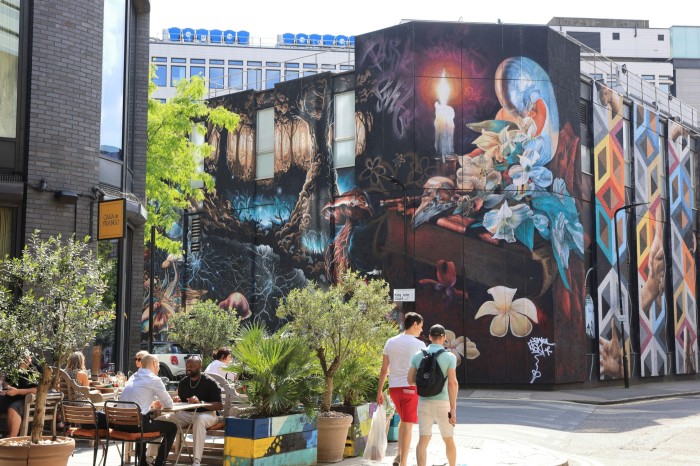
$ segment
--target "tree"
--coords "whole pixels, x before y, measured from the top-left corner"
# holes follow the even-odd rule
[[[169,338],[181,344],[190,350],[196,350],[200,351],[206,363],[212,361],[212,353],[221,347],[230,345],[233,341],[240,326],[240,319],[235,311],[220,308],[213,300],[195,303],[190,312],[177,313],[168,320],[169,332]]]
[[[201,124],[193,124],[199,122],[233,131],[239,123],[239,116],[222,107],[210,108],[203,99],[206,94],[205,82],[200,76],[195,76],[188,80],[180,80],[177,84],[176,95],[165,104],[149,97],[148,113],[146,188],[148,219],[146,225],[146,232],[154,225],[163,233],[169,232],[180,219],[183,211],[204,198],[204,193],[196,185],[202,185],[209,190],[213,185],[212,177],[200,169],[201,161],[212,154],[212,146],[207,143],[198,144],[190,141],[191,133],[195,131],[204,136],[207,129]],[[156,246],[171,253],[178,253],[181,247],[179,243],[168,238],[164,233],[156,236]],[[151,81],[149,85],[149,96],[154,92],[157,86]],[[145,241],[151,240],[147,233]]]
[[[3,280],[0,284],[0,365],[11,375],[16,375],[27,354],[32,354],[43,368],[36,396],[36,411],[31,432],[31,443],[39,443],[43,429],[46,397],[50,387],[56,383],[58,371],[53,371],[49,364],[59,367],[65,363],[72,352],[82,349],[94,338],[97,330],[109,317],[109,312],[102,311],[102,299],[107,286],[106,280],[107,268],[92,252],[86,238],[83,242],[72,237],[64,241],[60,235],[42,241],[37,230],[28,240],[21,257],[0,261],[0,276]]]
[[[383,280],[372,280],[365,282],[358,272],[346,271],[339,282],[324,290],[312,281],[305,288],[292,290],[282,302],[277,311],[278,318],[292,318],[287,327],[291,333],[300,337],[312,348],[318,359],[324,376],[325,388],[321,406],[323,412],[330,412],[333,390],[333,380],[337,372],[348,359],[358,351],[362,351],[366,341],[384,341],[387,335],[396,333],[394,324],[388,321],[387,317],[393,308],[393,304],[389,301],[389,285]],[[381,360],[381,354],[377,353],[376,357]]]

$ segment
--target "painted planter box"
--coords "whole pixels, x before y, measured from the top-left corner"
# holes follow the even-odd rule
[[[400,418],[398,414],[394,414],[394,416],[392,417],[388,427],[387,438],[389,442],[398,442],[398,430]]]
[[[376,401],[353,407],[347,406],[333,406],[332,410],[349,414],[353,416],[353,421],[349,429],[343,457],[355,457],[363,454],[366,444],[368,435],[371,427],[372,417],[377,407]]]
[[[317,460],[317,441],[318,435],[316,418],[310,418],[303,414],[297,414],[270,418],[248,419],[226,417],[224,448],[224,466],[305,466],[315,464]]]

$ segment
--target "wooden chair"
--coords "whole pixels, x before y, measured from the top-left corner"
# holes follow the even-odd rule
[[[62,402],[63,412],[63,420],[66,426],[64,430],[66,435],[75,439],[84,439],[93,441],[94,447],[93,466],[97,465],[97,457],[98,445],[102,447],[102,459],[106,454],[106,447],[99,439],[106,439],[108,434],[108,429],[99,429],[97,413],[94,404],[88,400],[74,400]]]
[[[117,401],[105,401],[105,412],[107,419],[108,428],[107,441],[107,449],[111,440],[121,441],[122,446],[121,451],[121,461],[124,465],[124,446],[127,442],[139,445],[142,449],[146,448],[148,443],[162,443],[164,438],[159,432],[144,432],[141,412],[139,406],[135,402]],[[139,460],[142,455],[137,455],[136,464],[139,464]],[[121,430],[125,427],[131,428],[128,430]],[[106,454],[104,462],[106,466]]]
[[[62,393],[49,393],[46,400],[45,419],[44,417],[45,422],[51,422],[51,434],[55,436],[57,431],[56,426],[60,411],[60,404],[64,397]],[[25,396],[24,407],[24,413],[20,427],[19,436],[27,436],[29,432],[29,427],[34,418],[36,395],[34,394],[28,394]]]
[[[92,390],[88,387],[81,386],[73,379],[69,375],[64,369],[60,369],[60,378],[61,390],[65,395],[68,400],[88,400],[94,403],[98,403],[105,401],[106,397],[98,390]]]

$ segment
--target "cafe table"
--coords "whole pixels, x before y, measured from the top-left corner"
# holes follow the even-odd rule
[[[166,414],[175,413],[183,411],[192,411],[201,408],[211,408],[212,403],[200,402],[196,403],[180,402],[175,402],[172,407],[164,408],[151,409],[151,413],[155,415],[160,414]],[[180,440],[176,458],[175,465],[179,464],[179,461],[184,444],[186,436],[190,434],[191,428],[191,424],[189,424],[183,428],[177,416],[172,416],[172,419],[177,426],[178,430],[178,436]],[[188,447],[188,456],[192,456]]]

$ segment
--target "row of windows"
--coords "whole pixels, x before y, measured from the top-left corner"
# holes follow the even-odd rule
[[[285,68],[299,69],[301,64],[306,69],[316,69],[320,68],[326,70],[336,70],[338,67],[334,64],[301,63],[284,63]],[[272,68],[281,68],[283,64],[279,62],[266,61],[264,66]],[[189,64],[206,64],[207,60],[200,58],[189,58]],[[262,67],[263,61],[248,61],[244,64],[249,67]],[[152,63],[168,63],[167,57],[151,57]],[[183,64],[187,63],[187,58],[181,58],[171,57],[170,60],[171,63]],[[209,59],[208,62],[211,65],[224,65],[226,60],[220,59]],[[243,66],[244,60],[228,60],[227,64],[230,66]],[[340,65],[340,70],[349,70],[353,69],[353,65]]]
[[[613,32],[612,35],[612,40],[620,40],[620,33],[618,32]],[[660,41],[664,41],[665,39],[665,35],[663,34],[658,34],[657,36],[657,40]],[[636,38],[636,34],[635,32],[635,36]]]
[[[168,65],[155,65],[155,74],[153,81],[158,87],[175,86],[179,80],[198,75],[209,80],[209,89],[223,89],[227,88],[236,90],[251,89],[259,90],[272,88],[276,84],[284,80],[296,79],[302,76],[310,76],[316,74],[317,70],[304,70],[302,74],[298,69],[285,69],[283,74],[281,69],[277,69],[243,68],[209,66],[207,76],[207,68],[203,66],[189,66],[189,76],[186,65],[170,65],[170,80],[168,85]],[[266,78],[263,81],[263,70]]]
[[[355,92],[350,92],[334,95],[334,115],[333,166],[337,168],[350,167],[354,166],[355,156]],[[255,161],[256,171],[255,177],[259,180],[273,178],[274,174],[274,108],[257,110],[256,129],[256,157]]]
[[[652,74],[642,74],[640,78],[654,85],[664,92],[669,93],[671,92],[671,86],[673,82],[672,76],[662,75],[657,76]],[[616,76],[612,75],[607,75],[603,73],[591,73],[590,75],[593,80],[599,81],[603,81],[612,86],[618,85],[618,80]]]

